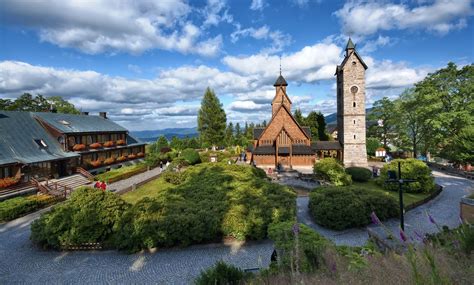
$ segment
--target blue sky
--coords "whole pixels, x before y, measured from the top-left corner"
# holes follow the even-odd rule
[[[331,0],[243,0],[233,1],[215,0],[187,1],[183,0],[135,1],[50,0],[46,1],[20,0],[3,0],[0,4],[0,98],[14,98],[26,92],[48,96],[62,96],[83,110],[92,112],[107,111],[110,118],[133,130],[143,130],[196,126],[196,116],[203,93],[207,86],[213,88],[223,104],[230,122],[259,122],[270,119],[270,103],[274,93],[273,83],[278,75],[281,56],[283,74],[289,83],[288,92],[296,108],[301,108],[304,114],[315,109],[327,114],[335,112],[335,68],[343,59],[343,50],[350,35],[369,68],[366,75],[368,106],[384,96],[395,97],[431,72],[444,66],[451,60],[459,65],[472,64],[474,56],[474,33],[472,25],[473,8],[470,0],[343,1]]]

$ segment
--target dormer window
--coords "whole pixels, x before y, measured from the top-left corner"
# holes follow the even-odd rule
[[[356,65],[356,61],[352,61],[352,65],[356,66],[354,65]]]
[[[44,140],[40,139],[34,139],[35,143],[41,148],[46,148],[48,147],[46,143],[45,144]]]
[[[70,124],[70,123],[64,120],[62,120],[58,122],[64,125],[69,126]]]

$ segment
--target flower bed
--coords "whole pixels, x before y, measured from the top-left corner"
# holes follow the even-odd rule
[[[128,159],[134,159],[138,156],[134,154],[130,154],[129,156],[128,154]]]
[[[102,147],[103,146],[99,143],[94,143],[88,146],[92,149],[97,149]]]
[[[104,164],[109,165],[114,163],[115,162],[115,158],[111,157],[106,159],[105,158]]]
[[[81,151],[86,149],[86,146],[83,144],[75,144],[73,147],[73,151]]]
[[[125,156],[121,156],[116,159],[117,163],[118,162],[124,161],[128,158]]]
[[[143,152],[139,152],[137,155],[137,157],[144,157],[144,153]]]
[[[98,160],[94,161],[91,161],[89,164],[93,167],[95,168],[100,166],[102,165],[102,161]]]
[[[19,182],[19,179],[12,177],[5,177],[7,178],[0,179],[0,189],[2,188],[6,188],[16,184]]]
[[[117,140],[116,145],[125,145],[126,144],[125,140]]]
[[[114,146],[114,142],[112,141],[107,141],[102,145],[105,147],[113,147]]]

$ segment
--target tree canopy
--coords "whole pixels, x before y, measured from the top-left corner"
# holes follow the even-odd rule
[[[208,87],[206,90],[201,103],[201,107],[198,114],[198,130],[200,134],[201,139],[204,146],[214,146],[219,145],[224,143],[225,136],[226,122],[226,115],[222,105],[212,89]]]
[[[29,93],[25,93],[13,100],[9,99],[0,99],[0,110],[15,111],[45,112],[53,108],[59,113],[79,114],[80,112],[73,104],[65,100],[59,96],[45,97],[39,94],[35,96]]]

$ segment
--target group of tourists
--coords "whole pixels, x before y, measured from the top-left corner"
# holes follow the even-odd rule
[[[99,189],[100,189],[105,192],[107,189],[107,184],[103,181],[96,181],[95,185],[94,183],[94,188]]]

